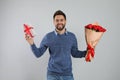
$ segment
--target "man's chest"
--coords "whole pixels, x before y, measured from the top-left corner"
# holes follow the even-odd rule
[[[48,43],[48,47],[61,47],[65,48],[70,47],[68,48],[72,47],[73,43],[73,41],[71,37],[63,36],[56,36],[58,37],[52,38],[50,39]]]

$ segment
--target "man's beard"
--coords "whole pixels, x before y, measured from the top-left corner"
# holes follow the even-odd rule
[[[59,24],[57,24],[56,27],[57,30],[61,31],[65,28],[65,24],[62,24],[62,26],[59,26]]]

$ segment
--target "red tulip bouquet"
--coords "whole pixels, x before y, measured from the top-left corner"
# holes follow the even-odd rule
[[[106,29],[99,25],[97,24],[99,23],[95,23],[93,24],[89,24],[85,26],[85,37],[87,45],[87,53],[85,57],[86,62],[90,62],[93,57],[94,59],[95,52],[95,50],[94,52],[95,47],[102,36],[103,34],[106,30]]]

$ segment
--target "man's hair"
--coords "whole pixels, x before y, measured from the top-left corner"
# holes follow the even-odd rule
[[[59,15],[63,15],[66,21],[66,16],[64,12],[60,10],[58,10],[54,13],[53,18],[54,20],[55,18],[55,16]]]

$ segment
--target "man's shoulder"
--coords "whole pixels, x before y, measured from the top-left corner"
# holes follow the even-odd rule
[[[75,35],[73,32],[67,31],[68,35],[72,36],[76,36]]]
[[[47,35],[48,35],[54,34],[54,31],[50,31],[52,32],[48,32]]]
[[[55,34],[54,31],[53,31],[46,33],[46,36],[53,36]]]

